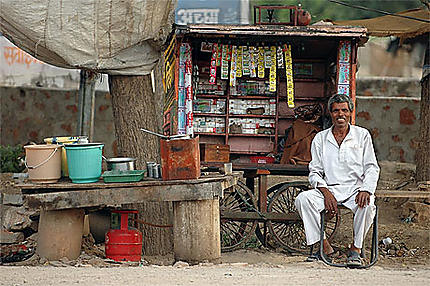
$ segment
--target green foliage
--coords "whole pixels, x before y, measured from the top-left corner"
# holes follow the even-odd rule
[[[16,173],[22,172],[25,168],[24,164],[20,161],[24,156],[25,155],[23,147],[21,145],[13,146],[6,146],[0,145],[0,172],[3,173],[11,172]]]
[[[289,0],[250,0],[251,10],[251,14],[253,18],[253,5],[280,5],[284,6],[289,5],[296,6],[301,3],[303,9],[309,11],[312,17],[312,23],[314,23],[324,19],[339,20],[350,20],[372,18],[380,16],[383,16],[383,14],[375,12],[349,7],[330,2],[327,0],[303,0],[299,1]],[[365,1],[357,0],[339,0],[342,2],[365,7],[393,13],[415,8],[421,7],[422,3],[418,0],[398,0],[392,1],[388,0],[382,1],[369,0]],[[281,22],[289,22],[289,13],[286,11],[282,13],[278,13],[277,20]]]

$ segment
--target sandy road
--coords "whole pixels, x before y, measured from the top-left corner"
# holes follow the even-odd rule
[[[287,265],[250,265],[246,263],[233,263],[229,264],[189,266],[184,267],[164,266],[120,267],[99,268],[90,266],[85,267],[21,266],[0,266],[0,285],[116,285],[246,285],[368,285],[430,285],[430,267],[391,270],[376,266],[369,270],[362,270],[330,268],[318,262],[312,263],[302,263]]]

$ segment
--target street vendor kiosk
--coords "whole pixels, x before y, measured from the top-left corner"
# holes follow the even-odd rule
[[[328,98],[335,93],[347,94],[355,101],[355,76],[357,69],[357,49],[367,41],[366,29],[358,27],[344,27],[329,25],[297,26],[293,23],[289,25],[260,25],[213,25],[201,24],[176,27],[164,53],[164,86],[165,90],[164,131],[165,135],[188,134],[199,137],[201,165],[205,167],[221,166],[227,162],[232,162],[234,170],[243,170],[246,184],[240,183],[230,191],[225,191],[220,204],[222,250],[231,250],[240,246],[256,233],[263,244],[283,247],[290,251],[304,251],[306,246],[302,223],[294,209],[294,199],[299,192],[307,188],[307,182],[294,183],[285,182],[267,189],[267,174],[296,175],[307,175],[310,158],[310,143],[317,132],[331,125],[327,109]],[[339,218],[334,221],[326,224],[326,232],[329,237],[333,236]],[[254,185],[258,185],[258,191],[254,191]]]
[[[326,105],[328,98],[335,93],[347,94],[355,100],[355,81],[357,48],[367,40],[365,28],[311,25],[312,26],[216,25],[189,25],[178,26],[164,54],[164,80],[166,96],[164,112],[164,131],[166,135],[179,134],[190,134],[199,135],[203,150],[201,160],[205,162],[229,161],[235,163],[265,163],[306,164],[308,159],[297,150],[282,159],[289,132],[295,121],[301,120],[297,130],[307,130],[295,136],[302,137],[326,127],[330,126]],[[211,156],[210,151],[215,147],[217,156]],[[288,144],[295,143],[289,140]]]

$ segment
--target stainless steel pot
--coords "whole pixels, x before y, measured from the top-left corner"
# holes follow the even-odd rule
[[[116,158],[112,158],[106,159],[107,166],[107,170],[110,171],[118,171],[135,170],[135,163],[136,159],[134,158],[118,157]]]

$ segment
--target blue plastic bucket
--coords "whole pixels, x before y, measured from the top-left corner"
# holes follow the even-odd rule
[[[102,151],[104,144],[96,143],[88,143],[86,144],[65,144],[65,146],[67,157],[67,162],[69,173],[69,177],[73,183],[88,183],[97,182],[101,176],[102,168]]]

